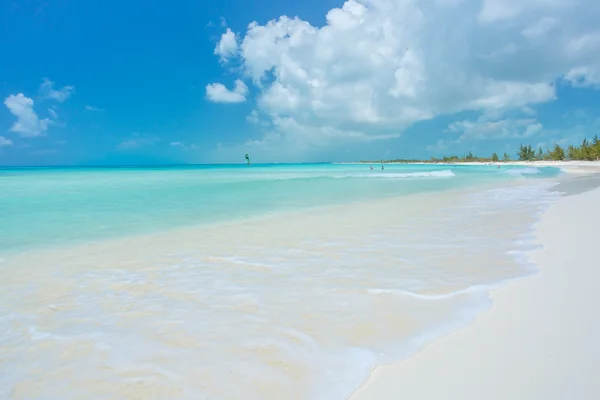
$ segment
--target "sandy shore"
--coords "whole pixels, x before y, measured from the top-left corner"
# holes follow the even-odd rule
[[[600,362],[600,317],[596,309],[600,296],[597,288],[600,277],[598,250],[598,228],[600,224],[600,188],[564,197],[550,207],[538,224],[537,237],[543,249],[531,253],[530,257],[539,267],[540,273],[492,292],[493,309],[479,316],[476,322],[467,328],[433,343],[415,356],[400,364],[376,368],[368,383],[355,393],[351,400],[421,399],[596,399],[600,394],[600,379],[598,366]]]
[[[538,167],[547,167],[547,166],[559,168],[567,172],[574,173],[600,173],[600,161],[533,161],[531,162],[515,161],[510,162],[490,163],[491,164],[503,166],[508,165]],[[455,163],[458,165],[487,165],[488,163],[476,162],[478,163]]]
[[[480,165],[482,166],[487,165],[514,166],[545,167],[549,166],[559,168],[565,171],[579,173],[600,173],[600,161],[511,161],[505,162],[499,161],[501,162],[452,162],[448,163],[438,162],[384,162],[391,165],[397,164],[402,165],[406,164],[411,165]],[[370,164],[365,162],[348,162],[346,163],[339,163],[342,164]]]

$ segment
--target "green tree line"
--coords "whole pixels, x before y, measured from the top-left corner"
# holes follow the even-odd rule
[[[554,160],[558,161],[563,160],[584,160],[591,161],[600,159],[600,140],[596,134],[590,142],[586,137],[579,146],[574,145],[570,145],[565,149],[555,143],[552,149],[546,149],[545,151],[540,147],[536,153],[529,144],[528,146],[521,145],[517,153],[518,159],[523,161],[546,160]]]
[[[597,134],[592,140],[584,139],[580,145],[570,145],[564,148],[555,142],[551,148],[544,149],[541,147],[536,150],[530,145],[525,145],[521,144],[516,154],[516,160],[523,161],[541,161],[584,160],[591,161],[600,160],[600,140]],[[470,151],[462,156],[445,156],[441,158],[432,157],[428,160],[419,160],[415,159],[409,160],[405,159],[387,160],[381,160],[382,163],[389,162],[442,162],[446,163],[459,162],[500,162],[512,161],[510,155],[505,151],[501,157],[495,152],[489,157],[478,157]],[[365,163],[377,163],[380,161],[361,161]]]

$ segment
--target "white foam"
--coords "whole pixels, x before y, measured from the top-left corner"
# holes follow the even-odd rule
[[[384,170],[376,168],[373,170],[348,170],[338,173],[334,171],[322,172],[318,171],[306,172],[289,172],[244,174],[221,176],[217,176],[210,178],[217,180],[245,181],[252,180],[263,180],[267,181],[274,180],[293,180],[316,179],[340,179],[363,178],[388,178],[392,179],[407,178],[433,178],[452,177],[457,176],[449,169],[442,170],[411,172],[403,172],[405,173],[395,172],[392,168]]]
[[[370,209],[339,208],[314,216],[306,214],[274,216],[254,224],[231,224],[208,231],[188,231],[106,245],[98,249],[84,247],[38,257],[9,260],[0,271],[0,280],[6,286],[0,294],[4,315],[0,317],[0,341],[4,347],[3,368],[10,373],[0,374],[1,396],[34,380],[47,398],[116,398],[126,390],[138,390],[138,397],[182,398],[260,399],[271,398],[346,399],[377,363],[404,358],[439,336],[470,323],[478,313],[491,307],[488,291],[506,282],[536,272],[525,255],[537,245],[531,233],[538,214],[557,196],[545,182],[517,182],[520,184],[448,197],[423,195],[410,200],[377,203]],[[26,357],[35,357],[36,364],[21,362]]]
[[[493,285],[475,285],[456,291],[452,291],[447,293],[441,294],[424,294],[416,293],[404,290],[386,289],[367,289],[366,291],[371,294],[379,295],[384,294],[391,294],[410,297],[422,300],[442,300],[451,298],[466,294],[485,292],[489,292]]]
[[[337,179],[357,177],[362,178],[389,178],[393,179],[404,178],[410,178],[433,177],[452,177],[457,176],[450,170],[442,170],[423,172],[401,173],[390,172],[375,170],[370,173],[365,173],[349,175],[334,175]]]
[[[504,170],[504,172],[510,175],[531,175],[540,174],[541,172],[538,168],[530,167],[526,167],[522,168],[513,168]]]

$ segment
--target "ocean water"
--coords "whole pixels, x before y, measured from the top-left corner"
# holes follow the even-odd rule
[[[144,168],[10,168],[0,169],[0,251],[38,246],[59,245],[66,242],[101,238],[133,233],[142,233],[193,224],[202,224],[241,218],[252,218],[263,214],[326,205],[372,201],[381,198],[421,192],[446,190],[494,180],[498,181],[533,173],[543,176],[550,176],[558,172],[554,169],[538,169],[513,167],[499,170],[492,166],[477,167],[426,165],[389,165],[382,171],[376,165],[374,171],[365,165],[344,165],[318,164],[312,165],[219,166]]]
[[[500,283],[536,272],[523,254],[535,246],[532,227],[541,211],[559,195],[553,189],[560,170],[554,168],[436,165],[373,165],[298,165],[208,166],[139,168],[0,168],[0,394],[0,398],[23,399],[145,399],[346,399],[366,379],[374,365],[402,360],[439,336],[470,323],[478,313],[490,308],[489,290]]]

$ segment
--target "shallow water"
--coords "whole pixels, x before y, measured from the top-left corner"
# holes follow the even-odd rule
[[[18,232],[19,239],[5,244],[0,270],[0,397],[19,399],[123,399],[146,398],[183,399],[346,399],[368,375],[374,365],[404,358],[440,335],[465,325],[490,305],[488,293],[492,286],[536,271],[523,254],[535,246],[531,228],[539,213],[556,198],[552,182],[537,177],[554,176],[555,170],[519,173],[483,167],[387,167],[388,180],[361,166],[316,166],[245,168],[191,170],[34,172],[34,178],[11,172],[1,177],[3,227]],[[17,203],[35,215],[54,215],[39,220],[15,208]],[[55,239],[49,247],[38,231],[51,232]],[[199,193],[218,200],[199,204]],[[104,211],[85,204],[87,200],[105,205]],[[255,197],[250,187],[260,187],[261,196]],[[172,190],[177,196],[159,196]]]
[[[144,168],[0,168],[0,255],[6,250],[58,245],[95,239],[152,232],[188,225],[196,225],[259,216],[268,213],[304,209],[315,206],[369,201],[373,199],[430,191],[439,191],[468,186],[483,182],[515,180],[530,169],[515,167],[498,170],[494,166],[471,167],[443,165],[388,165],[385,170],[371,169],[366,165],[307,164],[303,165],[217,166]],[[535,169],[544,177],[558,173],[558,168]]]

